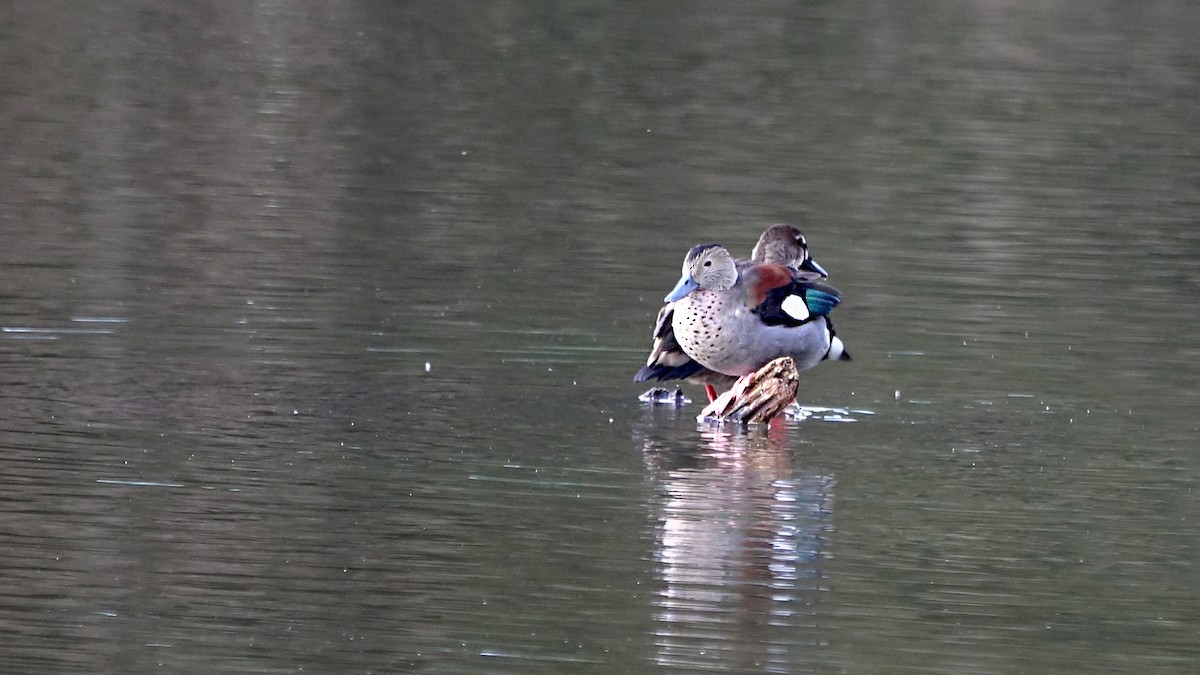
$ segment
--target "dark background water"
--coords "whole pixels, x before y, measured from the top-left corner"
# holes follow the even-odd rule
[[[2,672],[801,672],[1191,672],[1200,656],[1200,522],[1197,399],[1200,388],[1200,8],[1190,3],[766,2],[727,4],[258,2],[130,3],[9,3],[0,8],[0,664]],[[644,357],[654,313],[692,243],[719,240],[744,255],[766,224],[797,222],[845,295],[838,326],[856,360],[806,372],[799,397],[813,416],[746,433],[697,427],[697,409],[648,409],[630,379]]]

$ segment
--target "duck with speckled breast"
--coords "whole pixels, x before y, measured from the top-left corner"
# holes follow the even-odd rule
[[[840,291],[820,281],[828,275],[811,257],[805,236],[791,225],[774,225],[763,232],[750,260],[735,260],[723,246],[705,243],[692,248],[685,257],[682,276],[659,313],[652,350],[646,365],[635,375],[635,381],[680,379],[703,384],[710,402],[716,397],[714,385],[724,385],[755,371],[776,358],[790,356],[800,371],[810,368],[823,360],[851,360],[841,339],[837,337],[829,314],[841,300]]]

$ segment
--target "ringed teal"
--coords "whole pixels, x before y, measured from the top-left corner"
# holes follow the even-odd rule
[[[739,377],[753,372],[775,358],[790,355],[799,371],[811,368],[824,359],[848,359],[844,346],[836,335],[828,315],[841,300],[841,293],[831,286],[805,277],[785,265],[763,262],[738,265],[726,249],[716,244],[701,244],[692,248],[685,257],[680,280],[665,300],[673,304],[672,331],[681,349],[703,367],[723,375]]]
[[[681,379],[704,386],[710,402],[717,396],[712,385],[727,385],[732,383],[737,377],[713,371],[699,364],[680,347],[673,330],[674,303],[667,302],[660,311],[655,324],[653,345],[645,366],[638,371],[633,380],[640,382],[652,379],[663,381]],[[739,260],[734,262],[742,268],[757,262],[773,263],[790,267],[798,278],[813,281],[826,277],[827,273],[811,256],[805,236],[795,227],[785,224],[776,224],[765,230],[754,247],[750,261]],[[850,359],[842,348],[835,353],[832,349],[833,358]]]

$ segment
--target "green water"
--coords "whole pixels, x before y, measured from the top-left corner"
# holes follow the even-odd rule
[[[1081,3],[758,3],[675,7],[618,3],[258,3],[172,6],[137,1],[115,6],[10,5],[0,18],[0,503],[0,669],[4,672],[785,672],[912,673],[1191,672],[1200,654],[1200,530],[1197,398],[1200,388],[1200,126],[1200,11],[1183,1],[1134,6]],[[697,427],[698,408],[646,408],[631,378],[644,358],[655,313],[691,244],[717,240],[743,256],[769,223],[797,222],[846,300],[835,312],[853,360],[804,373],[799,398],[813,416],[746,433]]]

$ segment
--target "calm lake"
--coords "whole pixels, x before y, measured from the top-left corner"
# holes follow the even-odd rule
[[[519,2],[6,3],[0,16],[0,673],[1191,673],[1200,659],[1200,6],[1194,3],[984,2],[521,3]],[[823,364],[801,376],[802,417],[746,430],[697,424],[704,390],[685,384],[688,407],[646,406],[632,377],[646,359],[654,317],[692,244],[714,240],[745,256],[763,228],[780,221],[798,225],[845,299],[834,316],[854,361]]]

